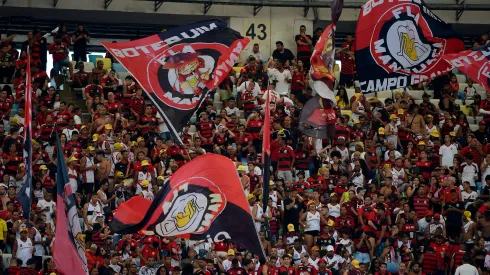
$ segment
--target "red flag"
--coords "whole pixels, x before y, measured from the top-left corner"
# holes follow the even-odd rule
[[[243,37],[237,32],[227,27],[225,22],[217,20],[208,20],[178,27],[139,40],[117,43],[101,43],[135,78],[153,102],[161,114],[173,136],[181,143],[179,134],[206,98],[209,92],[218,86],[228,75],[234,65],[238,60],[241,52],[249,43],[249,39]]]
[[[445,60],[449,62],[460,71],[484,87],[488,91],[490,91],[490,45],[489,44],[480,47],[454,54],[447,54],[442,57]]]
[[[310,70],[310,76],[313,81],[313,88],[320,96],[335,102],[335,97],[333,92],[335,79],[334,73],[335,57],[335,31],[336,27],[334,24],[330,24],[324,31],[315,46],[315,48],[310,60],[311,67]]]
[[[122,234],[140,232],[148,235],[173,236],[194,240],[205,240],[211,242],[218,242],[227,239],[255,254],[265,259],[265,255],[254,224],[249,206],[234,164],[231,160],[223,156],[214,154],[206,154],[190,161],[169,178],[167,182],[151,203],[140,196],[135,196],[118,208],[110,225],[112,231]]]
[[[266,102],[265,104],[266,108],[265,109],[263,137],[262,151],[263,171],[263,202],[263,208],[265,212],[268,204],[270,185],[270,170],[271,162],[270,155],[271,157],[270,142],[270,92],[271,91],[267,90]]]
[[[442,55],[454,53],[464,50],[464,43],[453,29],[441,19],[436,16],[423,1],[380,1],[370,0],[362,6],[356,29],[355,50],[356,69],[362,90],[367,93],[377,91],[385,91],[402,88],[443,75],[451,70],[451,65],[445,61],[441,59]]]

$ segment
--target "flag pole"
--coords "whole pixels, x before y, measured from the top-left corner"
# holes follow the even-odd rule
[[[266,213],[268,205],[269,194],[270,190],[270,169],[271,163],[270,154],[271,156],[270,147],[270,91],[268,88],[267,92],[266,101],[266,105],[264,119],[264,125],[262,151],[263,173],[263,196],[262,200],[263,206],[263,213]],[[266,231],[267,235],[270,239],[270,231],[269,222],[267,218],[264,219],[264,224]]]

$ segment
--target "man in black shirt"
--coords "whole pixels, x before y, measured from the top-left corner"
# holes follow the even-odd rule
[[[296,190],[295,189],[291,189],[290,191],[289,189],[289,197],[284,200],[284,204],[285,208],[284,213],[284,223],[285,227],[289,224],[293,224],[295,229],[299,228],[299,218],[300,212],[302,208],[302,204]]]
[[[455,237],[459,237],[461,232],[462,221],[462,217],[464,210],[464,202],[459,201],[457,197],[456,190],[451,188],[450,195],[450,199],[445,203],[442,214],[446,217],[446,226],[447,230],[446,231],[448,236]]]
[[[479,122],[479,127],[477,130],[473,131],[473,135],[474,134],[476,139],[482,144],[486,144],[485,139],[489,137],[490,137],[490,132],[487,130],[485,120],[484,122],[483,120]]]
[[[33,32],[31,31],[30,30],[27,34],[27,40],[22,43],[21,48],[21,52],[27,52],[28,45],[29,46],[31,46],[31,44],[33,37]]]
[[[295,58],[294,54],[289,50],[290,49],[284,48],[284,45],[282,41],[277,41],[276,44],[276,50],[274,50],[272,55],[274,59],[275,59],[279,60],[283,62],[287,61],[291,62]]]
[[[74,43],[74,57],[73,61],[77,62],[80,61],[86,62],[87,61],[86,57],[87,51],[86,53],[87,43],[90,42],[90,37],[89,32],[84,29],[84,25],[83,24],[79,24],[77,25],[77,29],[72,35],[72,39]]]

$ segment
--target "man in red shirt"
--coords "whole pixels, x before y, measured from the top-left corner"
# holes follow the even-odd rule
[[[310,65],[310,60],[312,52],[311,51],[312,40],[311,36],[306,34],[306,26],[302,25],[300,27],[300,34],[295,36],[295,40],[297,44],[297,59],[302,61],[306,69],[309,69]]]
[[[278,139],[280,148],[278,153],[277,172],[277,177],[281,178],[285,181],[293,181],[292,170],[295,159],[295,154],[292,148],[286,144],[285,136],[281,136],[281,133],[278,133]]]
[[[52,54],[53,60],[53,67],[55,76],[59,75],[62,68],[63,67],[68,67],[69,69],[70,75],[73,75],[73,67],[71,63],[67,60],[68,48],[68,44],[63,42],[62,41],[62,37],[57,35],[55,37],[54,43],[49,46],[49,53]]]
[[[286,254],[281,258],[283,259],[282,263],[283,263],[279,268],[279,273],[282,274],[283,272],[287,272],[288,275],[294,275],[296,271],[295,272],[295,267],[291,265],[292,259],[291,255],[287,254]]]
[[[300,259],[301,263],[296,267],[296,271],[295,275],[317,275],[318,271],[314,266],[309,263],[309,254],[305,252],[300,255]]]
[[[354,55],[355,49],[355,44],[352,35],[348,35],[346,40],[343,44],[342,48],[335,52],[340,55],[340,59],[342,64],[340,75],[339,85],[344,87],[349,88],[353,86],[355,71],[355,59]]]

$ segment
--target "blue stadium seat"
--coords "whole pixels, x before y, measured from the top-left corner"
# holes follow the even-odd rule
[[[127,72],[127,70],[119,63],[114,63],[113,65],[113,69],[117,72]]]
[[[100,55],[89,55],[89,62],[91,62],[95,65],[93,66],[96,66],[96,59],[99,58],[104,58],[104,56]]]

